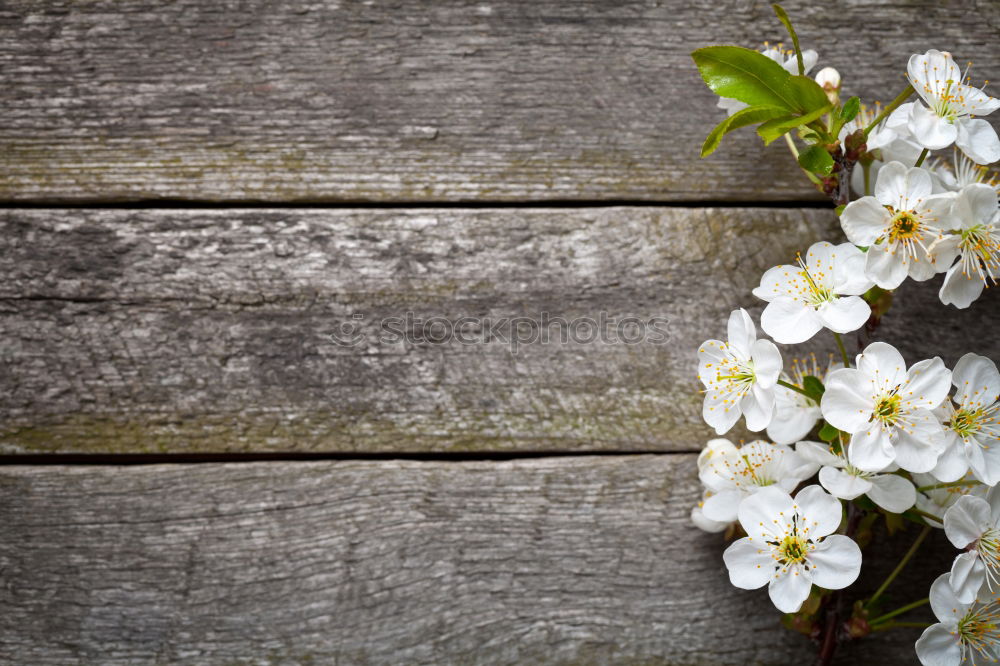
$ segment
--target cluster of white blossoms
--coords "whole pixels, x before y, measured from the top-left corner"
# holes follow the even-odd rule
[[[725,438],[712,439],[697,459],[703,498],[692,511],[692,520],[701,530],[746,536],[733,541],[722,555],[733,585],[747,590],[767,586],[771,601],[783,613],[800,613],[808,599],[850,586],[859,575],[863,553],[854,536],[863,515],[942,529],[959,552],[951,569],[931,584],[927,601],[939,622],[927,627],[915,648],[922,664],[947,665],[1000,659],[1000,401],[1000,374],[993,359],[968,352],[950,367],[938,356],[909,364],[892,344],[873,340],[851,359],[840,336],[869,328],[883,312],[872,307],[908,278],[924,282],[944,273],[938,295],[944,304],[966,309],[1000,278],[1000,206],[997,181],[984,165],[1000,159],[1000,139],[983,116],[1000,107],[1000,101],[972,85],[947,52],[932,50],[910,57],[906,73],[919,99],[883,113],[865,108],[839,132],[842,143],[866,133],[852,187],[858,194],[839,213],[847,243],[815,242],[790,263],[767,269],[752,293],[765,304],[759,319],[762,336],[747,310],[737,309],[730,314],[726,340],[707,340],[698,349],[698,375],[704,386],[703,419],[721,437],[743,419],[747,430],[767,437],[739,445]],[[777,345],[805,343],[826,328],[832,333],[842,361],[821,363],[815,357],[786,364]],[[874,618],[863,615],[867,630],[890,628],[909,607]],[[763,53],[791,73],[797,66],[795,53],[767,47]],[[829,95],[839,93],[840,76],[828,67],[815,77]],[[719,104],[732,116],[747,105],[725,98]],[[806,72],[817,63],[815,51],[802,53]],[[884,586],[862,606],[866,614],[874,608]],[[931,151],[950,149],[947,156],[931,156]]]

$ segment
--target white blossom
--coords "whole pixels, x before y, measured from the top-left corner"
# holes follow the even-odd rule
[[[951,211],[952,229],[949,234],[936,241],[933,248],[943,267],[947,267],[957,254],[959,260],[947,270],[939,295],[941,302],[965,309],[979,297],[989,281],[996,284],[1000,271],[1000,217],[997,192],[991,185],[974,183],[964,187],[954,199]]]
[[[809,339],[824,327],[838,333],[847,333],[858,329],[870,318],[871,308],[860,296],[875,284],[864,275],[865,255],[851,243],[836,245],[821,240],[808,248],[805,259],[799,254],[798,265],[779,265],[765,272],[758,287],[753,290],[753,294],[768,303],[761,316],[761,326],[775,341],[784,344],[797,344]]]
[[[812,584],[828,589],[841,589],[853,583],[857,577],[861,567],[861,550],[850,537],[832,533],[839,527],[842,515],[841,503],[814,484],[801,490],[794,499],[786,492],[773,486],[762,489],[742,502],[739,509],[739,522],[749,536],[738,540],[728,547],[723,556],[732,584],[742,589],[756,589],[767,584],[770,598],[779,610],[786,613],[796,613],[809,595]]]
[[[963,602],[956,596],[949,583],[949,574],[943,574],[934,581],[929,592],[930,605],[939,622],[925,629],[915,646],[918,658],[923,666],[956,666],[960,664],[995,663],[1000,655],[1000,601],[984,588],[971,601]]]
[[[730,523],[737,519],[739,505],[743,499],[765,487],[776,486],[790,493],[800,482],[814,475],[819,466],[801,458],[790,446],[774,444],[761,440],[748,443],[738,448],[727,439],[715,439],[710,441],[699,457],[699,479],[712,494],[703,501],[702,514],[709,520]]]
[[[986,499],[969,495],[961,496],[944,514],[944,533],[955,547],[966,551],[955,558],[950,574],[949,582],[959,600],[968,603],[972,601],[985,580],[991,590],[1000,591],[1000,514],[1000,489],[992,488],[987,492]]]
[[[951,374],[939,357],[918,362],[908,369],[900,353],[891,345],[875,341],[857,356],[856,368],[842,368],[830,374],[821,403],[822,415],[833,426],[852,435],[848,451],[848,459],[851,465],[865,472],[880,472],[893,463],[910,472],[926,472],[933,469],[944,446],[944,434],[940,423],[932,412],[946,397],[950,386]]]
[[[862,471],[852,466],[845,457],[834,452],[830,446],[818,442],[803,441],[796,443],[795,450],[803,458],[823,466],[819,471],[819,480],[824,489],[836,497],[846,500],[852,500],[862,495],[866,495],[877,505],[893,513],[901,513],[914,506],[916,499],[916,490],[912,483],[904,477],[891,473],[880,474]]]
[[[756,432],[768,427],[774,413],[775,403],[774,389],[782,368],[781,356],[776,346],[768,340],[757,340],[755,325],[744,309],[732,311],[728,324],[728,342],[708,340],[699,347],[699,376],[706,388],[702,418],[721,435],[727,432],[744,414],[748,430]]]
[[[986,485],[993,486],[1000,482],[1000,387],[1000,374],[995,363],[988,358],[967,352],[957,363],[952,373],[952,383],[956,389],[955,395],[935,412],[944,425],[946,447],[932,473],[941,481],[950,482],[961,478],[971,469],[974,477]]]
[[[935,274],[946,269],[947,265],[938,267],[931,249],[932,243],[943,237],[942,225],[947,227],[953,198],[946,195],[932,195],[933,186],[929,173],[921,168],[908,168],[899,162],[889,162],[878,172],[874,196],[866,196],[848,204],[839,220],[849,240],[858,246],[868,246],[865,268],[867,276],[883,289],[896,289],[907,276],[919,281],[930,279]]]
[[[985,116],[1000,107],[1000,101],[991,97],[979,89],[971,86],[949,53],[931,49],[922,55],[911,55],[907,68],[908,79],[927,107],[917,103],[902,104],[894,113],[906,118],[912,134],[926,149],[939,150],[954,144],[979,164],[988,164],[1000,159],[1000,140],[989,122],[975,116]]]

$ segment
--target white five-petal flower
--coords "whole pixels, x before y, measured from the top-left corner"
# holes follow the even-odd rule
[[[952,383],[956,389],[955,395],[936,412],[944,424],[946,447],[932,473],[941,481],[948,482],[960,479],[971,469],[975,478],[989,486],[1000,484],[1000,394],[1000,374],[995,363],[988,358],[969,352],[959,360],[952,373]]]
[[[794,499],[786,492],[773,486],[762,489],[742,502],[739,509],[739,522],[749,536],[738,540],[729,546],[723,556],[732,584],[742,589],[756,589],[768,584],[769,597],[779,610],[786,613],[797,612],[810,593],[812,583],[827,589],[841,589],[853,583],[857,577],[861,567],[861,550],[850,537],[832,533],[839,527],[842,515],[841,502],[813,484],[801,490]]]
[[[894,464],[909,472],[926,472],[933,469],[944,446],[944,434],[940,423],[932,412],[946,397],[950,386],[951,374],[939,357],[918,362],[907,370],[904,359],[894,347],[882,342],[874,342],[857,356],[856,368],[844,368],[831,372],[820,404],[824,418],[833,426],[852,435],[848,451],[848,460],[853,467],[866,472],[879,472]]]
[[[877,177],[874,196],[865,196],[847,205],[839,220],[849,240],[858,246],[868,246],[865,268],[866,275],[883,289],[896,289],[907,276],[919,281],[926,280],[948,267],[937,265],[930,245],[943,237],[943,228],[948,226],[953,197],[944,194],[932,195],[933,186],[930,175],[925,169],[905,167],[901,162],[890,162],[881,168]]]
[[[916,103],[902,104],[894,113],[907,118],[910,131],[924,147],[931,150],[943,149],[954,143],[978,164],[988,164],[1000,159],[1000,140],[988,121],[973,117],[986,115],[1000,107],[1000,101],[971,86],[949,53],[931,49],[922,55],[911,55],[907,68],[908,79],[927,106]]]
[[[959,600],[968,603],[974,599],[984,581],[993,592],[1000,592],[1000,489],[992,488],[984,498],[968,495],[960,497],[944,514],[944,533],[955,547],[966,551],[955,558],[950,574],[949,582]]]
[[[758,287],[752,293],[768,303],[761,316],[761,325],[764,331],[776,341],[783,344],[797,344],[809,339],[824,327],[838,333],[847,333],[858,329],[870,318],[871,308],[860,296],[875,284],[864,275],[865,255],[851,243],[836,245],[822,241],[814,244],[807,250],[806,257],[798,256],[798,265],[782,265],[774,267],[765,272]]]
[[[817,471],[818,465],[802,458],[789,446],[773,444],[762,440],[753,441],[738,448],[727,439],[715,439],[710,441],[698,458],[699,479],[712,494],[703,501],[702,514],[709,520],[730,523],[737,519],[739,505],[744,498],[757,492],[762,488],[774,485],[788,492]]]
[[[949,265],[957,254],[959,258],[947,271],[939,296],[943,303],[954,305],[959,308],[966,308],[980,296],[988,280],[996,284],[1000,275],[1000,216],[997,191],[990,185],[975,182],[963,188],[953,201],[951,216],[953,228],[950,233],[937,241],[932,247],[943,269]]]
[[[943,574],[937,578],[930,588],[929,598],[931,607],[939,622],[925,629],[915,646],[917,655],[923,666],[957,666],[961,664],[994,663],[1000,655],[1000,600],[985,589],[971,601],[964,602],[957,598],[949,583],[949,574]]]
[[[756,432],[768,427],[774,413],[775,403],[774,390],[782,368],[781,356],[776,346],[768,340],[757,340],[753,321],[744,309],[732,311],[728,324],[728,342],[708,340],[699,347],[699,376],[706,388],[702,418],[721,435],[728,431],[738,420],[741,414],[745,416],[748,430]]]

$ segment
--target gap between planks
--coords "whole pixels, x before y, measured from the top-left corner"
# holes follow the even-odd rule
[[[338,461],[354,460],[375,461],[400,460],[423,462],[444,462],[509,461],[552,458],[575,458],[653,455],[658,456],[681,456],[701,453],[699,448],[678,450],[556,451],[466,452],[411,452],[407,453],[377,452],[254,452],[175,454],[15,454],[0,455],[0,466],[111,465],[127,465],[236,463]]]

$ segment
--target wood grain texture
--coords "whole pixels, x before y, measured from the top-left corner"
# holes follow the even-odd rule
[[[382,451],[696,450],[710,433],[703,421],[694,364],[697,346],[705,339],[725,336],[725,321],[733,307],[760,308],[750,291],[766,268],[790,260],[818,238],[838,238],[832,211],[814,210],[649,208],[457,210],[8,210],[0,213],[0,378],[0,446],[7,453],[73,452]],[[1000,340],[980,333],[1000,326],[997,298],[992,291],[965,312],[940,305],[936,283],[904,285],[883,332],[912,361],[939,354],[951,363],[968,350],[1000,359]],[[664,318],[665,343],[585,342],[590,328],[577,327],[578,341],[559,339],[559,326],[550,326],[551,337],[514,348],[501,340],[504,318],[541,318],[544,313],[567,322]],[[474,344],[436,341],[440,327],[421,325],[436,316],[452,323],[475,316],[491,323],[465,328]],[[358,345],[340,347],[329,338],[344,327],[357,327]],[[411,336],[408,341],[387,339],[384,320],[395,317]],[[791,349],[832,352],[831,340],[819,335],[814,344]],[[488,328],[497,328],[498,336],[484,343]]]
[[[488,0],[366,2],[253,0],[208,3],[186,0],[125,5],[113,0],[88,2],[12,0],[0,6],[0,201],[97,201],[160,198],[220,201],[277,201],[784,200],[817,197],[794,167],[780,142],[766,150],[747,129],[740,132],[709,160],[697,159],[703,138],[722,116],[694,68],[688,53],[708,44],[733,43],[750,47],[787,38],[766,1],[736,0],[702,3],[673,0],[495,2]],[[901,90],[906,60],[915,49],[950,49],[960,61],[976,60],[975,79],[1000,77],[1000,53],[995,47],[1000,8],[996,2],[916,0],[900,3],[863,0],[849,3],[791,3],[787,7],[806,46],[819,48],[822,65],[834,65],[846,76],[847,92],[885,101]]]
[[[0,569],[3,573],[0,660],[10,663],[51,664],[608,664],[733,665],[809,663],[816,649],[804,637],[783,630],[764,590],[744,592],[731,587],[721,558],[722,536],[702,534],[687,521],[690,505],[698,497],[694,455],[558,458],[489,463],[347,462],[222,464],[121,467],[7,467],[0,470]],[[900,629],[848,646],[838,663],[912,664],[914,631]],[[954,551],[939,534],[928,543],[922,565],[890,588],[888,603],[900,605],[922,595],[936,574],[946,569]],[[864,564],[869,575],[857,584],[856,594],[870,593],[894,561],[890,555]],[[905,549],[913,538],[913,530],[896,540],[895,550]],[[915,621],[930,615],[926,608],[913,614]]]

